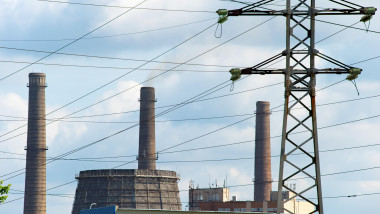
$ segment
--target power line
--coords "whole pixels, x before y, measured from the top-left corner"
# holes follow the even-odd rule
[[[57,156],[44,163],[44,164],[48,164],[55,161],[67,156],[84,149],[103,141],[110,138],[122,133],[139,125],[138,123],[136,124],[128,127],[98,140],[80,147]],[[160,113],[155,115],[154,118],[164,115],[168,113],[184,106],[190,101],[195,99],[199,99],[215,92],[221,89],[222,88],[229,86],[230,84],[226,85],[224,84],[230,81],[226,81],[205,91],[183,102],[179,105],[171,108]],[[14,174],[15,173],[25,170],[25,168],[0,176],[2,177]],[[25,173],[26,172],[22,172],[2,180],[8,180],[12,178],[16,177]],[[128,162],[114,167],[115,168],[125,165],[132,162]],[[222,44],[217,46],[218,47],[222,45],[223,43]],[[229,40],[224,43],[231,41]],[[254,29],[253,27],[251,30]],[[132,161],[133,162],[136,160]]]
[[[188,104],[200,102],[207,101],[215,99],[222,98],[235,95],[249,92],[257,90],[274,86],[282,84],[282,82],[278,82],[280,83],[275,83],[264,86],[259,87],[242,91],[212,97],[193,101],[186,103]],[[91,115],[79,116],[65,117],[65,119],[76,119],[81,118],[96,117],[100,117],[114,115],[130,113],[138,112],[141,110],[138,109],[134,110],[121,112],[117,112],[100,114]],[[162,106],[156,107],[153,109],[158,109],[171,107],[179,105],[178,103],[177,104],[173,104]],[[26,120],[29,118],[23,117],[12,116],[6,115],[0,115],[0,117],[6,117],[22,119]],[[55,120],[60,121],[60,119],[58,118],[51,118],[47,120]]]
[[[334,173],[324,174],[320,176],[329,176],[342,174],[346,174],[356,172],[366,171],[368,170],[379,169],[380,167],[380,166],[375,166],[377,167],[373,167],[358,169],[354,170],[344,171]],[[375,192],[375,193],[354,194],[350,195],[338,196],[332,196],[324,197],[329,199],[336,198],[344,198],[348,197],[350,198],[363,196],[380,195],[380,193]],[[250,184],[231,185],[227,186],[227,188],[232,188],[248,186],[252,186],[255,184],[253,183],[248,183]],[[62,186],[76,182],[74,181],[76,180],[69,182],[62,185],[57,186],[52,188],[53,189],[55,189]],[[8,201],[0,205],[4,205],[4,204],[19,200],[25,197],[21,197],[13,200]],[[55,196],[62,195],[60,196],[64,195],[68,196],[70,194],[45,194],[48,195]],[[292,180],[302,180],[307,178],[309,177],[303,177],[305,178],[301,178],[291,179]],[[180,192],[183,191],[189,191],[187,190],[179,190]],[[277,181],[271,181],[274,182],[279,182]]]
[[[69,4],[73,5],[88,6],[102,7],[115,8],[123,8],[123,9],[127,8],[131,8],[133,7],[125,6],[112,5],[96,4],[88,3],[70,2],[57,1],[49,0],[36,0],[38,1],[54,3]],[[138,7],[133,9],[147,10],[158,11],[177,12],[181,12],[200,13],[215,13],[215,11],[194,10],[175,9],[169,9],[151,8],[141,8]]]
[[[371,193],[357,194],[349,195],[335,196],[331,196],[323,197],[324,199],[328,199],[343,198],[352,198],[365,196],[380,195],[380,192],[374,192],[376,193]]]
[[[57,55],[79,56],[82,57],[100,58],[107,59],[121,60],[136,61],[144,61],[146,62],[150,60],[132,59],[113,57],[99,56],[79,54],[66,53],[62,53],[58,52],[56,53],[47,51],[37,50],[26,49],[7,47],[0,47],[0,48],[5,49],[23,51],[42,53],[53,53]],[[339,26],[341,26],[345,27],[345,28],[334,33],[322,39],[315,43],[319,43],[340,33],[345,30],[349,28],[357,29],[365,31],[367,31],[366,29],[356,28],[351,26],[353,26],[360,22],[357,22],[349,26],[329,22],[321,20],[316,20],[323,22]],[[206,66],[219,67],[240,67],[242,66],[230,65],[215,65],[195,64],[185,64],[188,65]],[[97,37],[94,37],[82,38],[85,39],[100,38],[117,36],[124,35],[129,35],[127,34],[118,34],[120,35],[101,36]],[[380,56],[378,56],[367,59],[351,64],[352,65],[357,64],[375,59],[380,58]],[[181,63],[172,62],[150,61],[150,62],[170,64],[179,64]],[[72,39],[61,39],[59,40],[29,40],[32,41],[55,41],[70,40],[74,40]],[[212,19],[207,19],[200,21],[186,24],[174,26],[173,27],[182,26],[186,25],[200,22],[210,20]],[[0,40],[1,41],[30,41],[28,40]],[[59,65],[61,64],[51,64],[37,63],[35,64],[52,65]],[[279,60],[279,61],[272,64],[270,65],[273,65],[284,60]],[[165,28],[161,28],[163,29],[172,28],[172,27],[167,27]],[[12,62],[19,63],[15,61],[8,61],[9,62]],[[162,29],[157,29],[157,30],[161,30]],[[153,30],[148,30],[151,31],[155,31]],[[24,62],[27,63],[31,63],[29,62]],[[376,32],[376,33],[380,33],[380,32]],[[131,33],[129,34],[133,34],[135,33]],[[7,62],[7,61],[3,61],[3,62]],[[98,67],[101,68],[103,67]]]
[[[57,53],[41,50],[37,50],[21,48],[9,47],[4,46],[0,46],[0,50],[1,49],[13,50],[18,51],[32,52],[39,53],[53,53],[56,55],[72,56],[79,57],[95,58],[102,59],[118,60],[123,61],[127,61],[146,62],[150,62],[164,64],[173,64],[177,65],[179,64],[188,65],[199,66],[216,67],[229,68],[234,67],[238,67],[240,66],[226,65],[214,65],[210,64],[190,63],[184,63],[176,62],[164,61],[150,60],[138,59],[130,58],[112,57],[108,56],[92,55],[78,54],[61,52],[57,52]]]
[[[164,154],[168,154],[186,152],[193,151],[210,149],[236,145],[242,144],[251,143],[255,142],[255,140],[249,140],[245,141],[241,141],[233,143],[215,145],[215,146],[200,147],[196,148],[180,150],[161,152],[160,155]],[[130,157],[135,157],[136,155],[135,153],[134,155],[112,156],[107,157],[77,158],[72,158],[68,159],[64,158],[58,159],[61,160],[81,160],[85,161],[88,160],[90,161],[95,160],[112,159],[116,159]],[[380,142],[375,144],[369,144],[365,145],[348,147],[338,148],[333,149],[321,150],[320,153],[325,153],[330,152],[347,150],[356,149],[366,148],[371,147],[380,146]],[[5,153],[18,155],[25,156],[25,154],[13,153],[8,152],[0,151],[0,153]],[[1,159],[27,160],[24,158],[0,158]],[[271,139],[278,138],[282,136],[280,135],[276,135],[278,136],[273,136],[268,139]],[[274,158],[279,157],[280,157],[280,155],[272,155],[268,157]],[[290,155],[291,156],[297,155],[301,155],[304,153],[295,153]],[[258,158],[266,158],[269,156],[264,156],[262,157],[255,157]],[[335,126],[339,125],[341,124],[335,124]],[[49,156],[48,159],[52,159]],[[104,162],[108,162],[106,161],[101,161]]]
[[[160,151],[158,153],[174,148],[181,145],[186,144],[200,138],[216,132],[229,127],[245,121],[254,117],[256,116],[251,116],[249,117],[244,119],[228,125],[224,126],[223,127],[207,133],[191,139],[187,141],[171,146]],[[375,118],[380,117],[380,113],[379,115],[369,116],[371,117],[362,118],[346,122],[339,123],[337,124],[320,127],[317,129],[324,129],[343,125],[361,121]],[[308,132],[308,130],[305,131],[293,132],[294,134],[305,133],[303,132]]]
[[[60,187],[68,185],[73,183],[77,181],[75,180],[73,181],[72,181],[59,185],[46,189],[46,191],[48,191],[59,188]],[[25,197],[19,197],[21,198],[17,198],[12,200],[8,200],[3,203],[0,204],[0,206],[5,204],[13,202],[19,200],[23,199]]]
[[[103,114],[91,115],[72,117],[67,117],[64,119],[54,118],[44,119],[47,121],[71,122],[84,123],[90,123],[111,124],[135,123],[139,122],[137,121],[92,121],[70,120],[67,119],[76,119],[81,118],[106,116],[118,114],[123,114],[137,112],[141,110],[131,110],[133,111],[120,112],[116,112]],[[245,116],[252,115],[255,113],[244,113],[246,114],[227,115],[223,115],[208,117],[190,118],[176,119],[160,120],[154,122],[177,122],[188,121],[207,120],[227,118]],[[188,104],[197,102],[206,101],[212,99],[220,98],[248,92],[260,89],[277,85],[282,83],[276,83],[265,86],[261,87],[228,94],[199,100],[193,102],[189,102]],[[380,94],[375,95],[351,99],[338,101],[321,104],[316,105],[318,106],[325,106],[338,104],[369,99],[376,98],[380,97]],[[1,121],[16,121],[14,122],[23,121],[27,121],[29,118],[4,115],[0,115],[0,117],[20,118],[13,120],[0,120]],[[179,104],[171,104],[173,105],[168,105],[154,108],[156,109],[165,108],[175,106]],[[284,110],[278,110],[276,111],[270,111],[273,112],[281,112]],[[331,87],[333,85],[330,85],[323,88]],[[338,83],[334,83],[334,85]],[[324,88],[320,89],[321,90]]]
[[[128,127],[112,134],[93,142],[85,145],[78,148],[62,154],[55,157],[50,160],[45,162],[44,164],[48,164],[55,161],[74,153],[89,147],[105,140],[115,136],[135,127],[139,125],[138,123],[136,124]],[[229,85],[223,86],[223,85],[230,81],[226,81],[208,90],[197,95],[183,102],[181,105],[173,107],[158,114],[153,117],[158,117],[168,113],[182,107],[187,104],[186,102],[203,97],[203,96],[207,96],[211,93],[213,93],[218,90],[220,90],[218,88],[222,86],[225,87]],[[17,170],[13,172],[3,175],[2,176],[2,177],[10,175],[24,170],[26,168],[22,168],[24,169]],[[24,172],[20,173],[2,180],[7,180],[18,176],[24,174]],[[126,164],[123,164],[116,167],[115,168],[125,165]]]
[[[56,109],[52,111],[45,115],[49,115],[62,109],[86,97],[107,86],[113,83],[127,75],[151,62],[149,61],[147,62],[146,62],[134,69],[115,78],[85,94]],[[101,103],[121,94],[138,86],[143,83],[147,82],[172,70],[180,66],[182,64],[180,64],[171,69],[167,70],[164,72],[136,85],[133,86],[123,91],[102,100],[96,103],[81,109],[63,117],[59,119],[61,119],[65,118],[65,117],[73,115],[79,112],[84,110]],[[175,46],[164,52],[153,58],[151,60],[155,60],[160,57],[171,51],[197,36],[211,28],[211,27],[215,25],[216,24],[212,24],[194,35],[183,41]],[[0,136],[1,137],[2,137],[22,128],[26,126],[28,124],[26,124],[1,135]],[[1,141],[0,142],[3,142],[14,138],[15,137],[25,134],[25,131],[24,133],[17,135],[14,136]],[[51,122],[52,123],[55,121]]]
[[[254,113],[250,113],[252,114],[245,114],[227,115],[208,117],[188,118],[180,119],[157,120],[155,122],[161,123],[170,122],[176,122],[191,121],[208,120],[221,119],[239,117],[250,115],[254,115]],[[46,119],[46,121],[56,121],[60,122],[77,123],[84,123],[103,124],[122,124],[137,123],[140,121],[88,121],[74,120],[56,119]],[[20,119],[16,120],[1,120],[0,118],[0,122],[5,121],[9,122],[11,121],[15,122],[26,121],[25,119],[21,120]]]
[[[180,64],[162,73],[150,78],[149,79],[122,91],[115,94],[95,103],[74,112],[59,119],[62,119],[68,116],[70,116],[87,109],[101,103],[106,101],[123,93],[140,85],[158,77],[171,71],[177,68],[183,64]],[[233,37],[206,51],[201,53],[196,56],[191,58],[183,63],[187,63],[208,53],[214,50],[235,39],[257,28],[275,18],[275,16],[264,21]],[[53,111],[54,112],[59,110],[83,98],[105,86],[119,79],[124,76],[133,71],[133,70],[125,74],[98,88],[63,106]],[[26,132],[19,134],[3,140],[1,142],[7,141],[14,138],[22,135],[26,133]],[[215,25],[216,24],[213,24],[190,38],[191,39]],[[16,129],[15,129],[0,136],[1,137],[10,133],[20,128],[22,127],[20,127]],[[180,44],[182,44],[188,40],[185,40],[185,41]],[[156,57],[152,60],[154,60],[159,57]],[[166,53],[166,52],[160,55],[160,56]],[[52,112],[48,113],[51,114]],[[148,63],[143,64],[144,65]],[[23,127],[27,125],[22,126]]]
[[[4,151],[0,151],[0,153],[9,154],[16,155],[25,156],[25,154],[16,153]]]
[[[208,21],[213,20],[215,20],[215,18],[208,18],[210,19],[205,19],[193,22],[186,23],[182,24],[165,27],[147,30],[142,31],[125,33],[119,34],[108,35],[100,36],[95,36],[82,38],[82,40],[100,39],[105,38],[109,38],[125,36],[150,32],[158,31],[163,30],[180,27],[186,26],[194,24]],[[11,42],[52,42],[67,41],[76,40],[73,38],[65,38],[61,39],[0,39],[0,41]]]
[[[375,169],[379,169],[380,167],[380,166],[375,166],[377,167],[373,167],[358,169],[354,170],[344,171],[332,173],[326,174],[321,176],[327,176],[343,174],[355,172],[362,171],[370,170]],[[125,163],[113,168],[116,168],[123,165],[130,163],[135,162],[135,161],[136,160]],[[343,123],[337,124],[333,126],[335,126],[349,123],[347,121],[346,123]],[[293,180],[306,179],[307,177],[303,178],[302,178],[292,179]],[[329,126],[323,127],[320,129],[325,128],[331,127],[334,125],[332,125]],[[205,160],[208,161],[219,161],[217,160]],[[361,119],[357,120],[355,120],[355,122],[358,121],[363,120]],[[68,182],[71,183],[76,181],[71,181],[73,182]],[[380,115],[377,115],[376,117],[380,116]],[[371,118],[375,118],[373,117],[368,117]],[[246,159],[250,159],[248,158],[243,158]],[[228,160],[232,160],[233,159],[228,159]],[[59,186],[58,187],[54,187],[54,188],[58,188]],[[226,161],[226,160],[222,160],[222,161]],[[239,159],[242,160],[242,158]],[[189,161],[188,161],[186,162],[191,162]],[[11,179],[9,178],[8,178],[6,179]],[[184,162],[183,160],[182,163]],[[64,184],[65,185],[68,183]],[[57,160],[56,158],[55,160]],[[199,162],[198,160],[197,162]],[[62,186],[61,184],[60,186]]]
[[[124,15],[135,8],[147,1],[148,0],[144,0],[132,7],[126,11],[108,21],[92,30],[89,32],[69,43],[65,45],[53,52],[39,59],[32,63],[5,76],[1,78],[0,77],[0,82],[7,78],[16,74],[37,63],[47,58],[65,48],[75,43],[85,37],[91,34],[96,31],[105,26]]]
[[[74,198],[74,195],[72,194],[55,194],[57,193],[53,194],[55,193],[51,194],[47,193],[44,195],[49,196],[61,197]],[[17,195],[24,194],[24,192],[12,192],[10,189],[10,193],[9,191],[8,195]]]
[[[246,143],[255,142],[255,140],[251,140],[249,141],[245,141],[234,143],[220,145],[204,147],[192,149],[182,150],[169,152],[165,152],[165,150],[162,150],[156,153],[158,154],[177,153],[179,152],[199,150],[222,147],[227,146],[241,144]],[[61,158],[58,160],[77,161],[102,162],[126,162],[122,160],[114,161],[97,161],[100,159],[118,158],[123,157],[134,157],[137,155],[131,155],[129,156],[103,157],[101,158],[77,158],[65,159]],[[209,160],[177,161],[164,161],[158,163],[179,163],[194,162],[227,161],[242,160],[255,159],[253,158],[237,158],[233,159],[225,159]],[[346,122],[321,127],[318,129],[324,129],[344,125],[375,118],[380,117],[380,113],[379,115],[369,116],[371,117],[362,118]],[[379,146],[380,144],[371,144],[369,145],[357,146],[351,147],[339,148],[319,151],[322,152],[329,152],[346,150],[351,149],[365,148],[368,147]],[[218,129],[203,135],[199,136],[190,140],[192,141],[221,130],[222,129]],[[0,158],[1,159],[23,160],[27,160],[24,158]],[[278,138],[282,136],[280,135],[276,136],[269,137],[272,138]],[[191,141],[186,141],[177,145],[182,145]],[[222,128],[229,127],[237,123],[234,123]],[[294,155],[300,155],[304,153],[291,154]],[[272,157],[280,157],[277,155],[275,156],[269,156]],[[258,158],[264,158],[263,156]],[[54,157],[50,159],[55,159]],[[245,119],[241,121],[245,121]],[[253,117],[248,117],[251,118]]]
[[[374,57],[360,61],[357,62],[350,65],[354,65],[369,61],[380,58],[380,56],[376,56]]]
[[[124,67],[108,66],[104,66],[86,65],[72,64],[52,63],[33,63],[37,65],[56,66],[66,67],[85,68],[90,68],[105,69],[124,70],[135,70],[154,71],[165,71],[168,69],[152,68],[138,68],[138,69],[131,67]],[[224,70],[217,71],[207,70],[188,70],[182,69],[184,70],[173,70],[171,71],[191,72],[223,72],[227,72]],[[1,63],[7,63],[26,64],[30,64],[34,62],[31,62],[21,61],[7,60],[0,60]]]
[[[368,28],[368,30],[366,29],[355,27],[353,27],[353,25],[348,26],[346,25],[335,23],[323,20],[315,19],[316,21],[329,24],[343,27],[347,28],[354,29],[367,32],[375,33],[380,34],[380,32],[378,31],[369,30]],[[359,23],[358,21],[357,23]]]
[[[141,83],[144,83],[164,74],[172,70],[201,56],[229,42],[234,39],[235,39],[260,26],[274,18],[274,17],[271,18],[253,27],[234,37],[226,41],[205,52],[194,57],[189,60],[170,69],[143,82]],[[125,74],[124,74],[100,87],[86,94],[67,104],[47,114],[47,115],[57,111],[83,98],[108,85],[126,75],[134,71],[135,70],[133,70],[129,72]],[[129,90],[138,86],[139,85],[135,85],[135,86],[129,88],[123,91],[109,97],[89,106],[88,106],[66,116],[70,116],[98,104],[108,100],[125,92]],[[154,60],[175,48],[182,44],[191,39],[215,25],[216,24],[213,24],[200,32],[197,34],[193,36],[171,49],[158,56],[151,60]],[[0,137],[2,137],[8,134],[25,126],[27,125],[24,125],[2,135]],[[0,142],[3,142],[14,138],[15,137],[22,135],[26,133],[24,133],[8,138]],[[148,62],[138,67],[139,68],[150,62]]]
[[[242,91],[221,95],[213,97],[195,100],[190,102],[186,103],[189,104],[206,101],[215,99],[222,98],[235,95],[249,92],[266,88],[282,84],[282,82],[278,82],[280,83],[275,83],[264,86],[259,87]],[[131,113],[138,112],[141,110],[138,109],[134,110],[121,112],[117,112],[101,114],[92,115],[80,116],[65,117],[65,119],[74,119],[92,117],[100,117],[113,115]],[[176,103],[178,104],[173,104],[162,106],[156,107],[153,109],[158,109],[172,107],[177,106],[181,103]],[[10,116],[4,115],[0,115],[0,116],[7,117],[24,119],[28,119],[27,118],[23,117]],[[59,121],[61,119],[57,118],[51,118],[47,120],[55,120]]]

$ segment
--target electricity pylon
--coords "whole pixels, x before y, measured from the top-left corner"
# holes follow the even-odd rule
[[[310,203],[314,210],[309,213],[323,214],[323,208],[319,152],[317,128],[316,105],[315,96],[316,74],[348,74],[347,79],[353,81],[358,77],[362,70],[345,64],[321,53],[315,47],[315,17],[323,15],[352,15],[365,14],[360,21],[364,22],[369,21],[376,12],[376,8],[370,7],[364,7],[346,0],[327,0],[343,8],[316,9],[315,0],[286,0],[286,10],[272,10],[265,7],[275,0],[261,0],[254,3],[244,3],[247,5],[241,9],[229,10],[223,9],[216,11],[220,15],[219,23],[225,22],[229,16],[286,16],[286,50],[252,67],[241,69],[237,68],[230,71],[232,75],[231,80],[235,81],[242,75],[258,74],[262,75],[271,74],[284,74],[285,97],[279,174],[277,214],[285,212],[296,214],[295,206],[283,206],[288,202],[292,201],[297,198]],[[333,64],[338,68],[331,68],[319,69],[315,67],[315,60],[316,56]],[[264,67],[283,57],[286,61],[286,69],[269,69]],[[293,182],[302,179],[303,183],[297,185],[297,189],[287,187],[286,182]],[[283,200],[283,189],[293,193]],[[297,152],[302,154],[291,156]]]

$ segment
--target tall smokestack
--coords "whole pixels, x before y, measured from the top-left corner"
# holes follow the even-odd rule
[[[265,201],[270,201],[270,193],[272,188],[271,179],[271,159],[270,130],[270,102],[258,101],[256,104],[256,123],[255,146],[255,171],[254,194],[254,201],[262,202]]]
[[[144,169],[155,170],[156,168],[155,141],[155,101],[156,103],[155,96],[155,89],[152,87],[142,87],[140,93],[140,119],[139,142],[138,168],[139,169]]]
[[[41,73],[29,73],[29,94],[28,117],[28,125],[26,155],[25,193],[24,194],[24,214],[46,214],[46,167],[45,163],[46,159],[46,138],[45,115],[45,74]]]

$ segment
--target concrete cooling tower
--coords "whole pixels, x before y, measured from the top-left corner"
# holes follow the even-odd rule
[[[138,169],[119,169],[91,170],[81,171],[77,177],[78,185],[76,191],[72,214],[79,214],[81,210],[90,208],[91,204],[96,203],[96,207],[103,207],[117,204],[120,208],[149,209],[181,210],[181,204],[179,194],[178,183],[179,179],[175,171],[156,170],[155,135],[155,89],[151,87],[142,87],[140,93],[140,127],[139,138]]]

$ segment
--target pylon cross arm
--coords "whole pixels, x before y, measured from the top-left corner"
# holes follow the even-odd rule
[[[309,10],[298,10],[304,5],[300,3],[294,6],[291,11],[292,15],[297,16],[310,15],[311,12],[314,12],[315,15],[360,15],[358,14],[374,15],[376,11],[376,8],[370,7],[364,7],[360,5],[347,1],[343,0],[329,0],[329,1],[345,7],[343,8],[330,8],[318,10],[319,9]],[[275,0],[261,0],[254,3],[248,4],[244,7],[239,9],[229,10],[228,12],[228,16],[284,16],[288,15],[288,11],[284,10],[279,10],[263,9],[262,6],[269,3]]]
[[[350,66],[339,61],[328,56],[318,52],[314,55],[316,56],[337,66],[339,67],[335,68],[331,68],[315,69],[313,71],[309,70],[297,69],[292,69],[291,73],[294,74],[309,74],[313,73],[318,74],[349,74],[354,67]],[[264,67],[269,64],[274,63],[284,57],[284,53],[282,53],[274,56],[262,62],[261,62],[254,66],[246,68],[241,69],[241,74],[244,75],[259,74],[257,75],[276,74],[286,74],[286,70],[285,69],[281,69],[275,68],[271,69]]]

